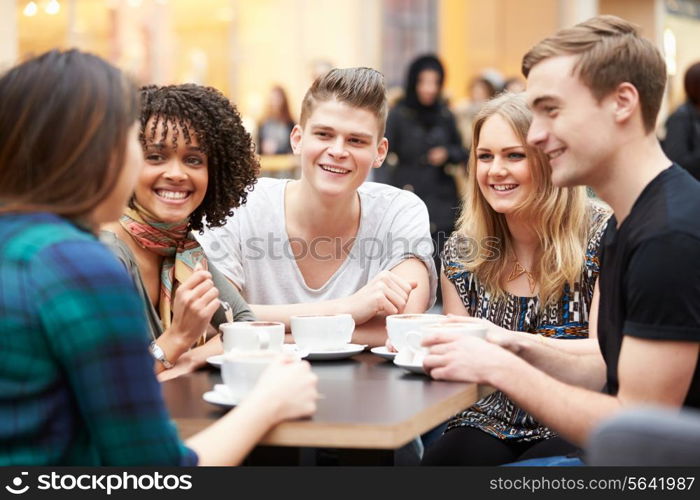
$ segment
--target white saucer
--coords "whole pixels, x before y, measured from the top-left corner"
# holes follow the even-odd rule
[[[363,351],[368,346],[364,345],[352,344],[347,344],[342,349],[334,350],[314,351],[310,351],[305,359],[312,360],[336,360],[348,358]]]
[[[386,346],[379,346],[371,349],[372,353],[381,357],[389,360],[393,360],[397,354],[397,352],[393,352],[388,350]]]
[[[282,352],[285,353],[297,354],[301,360],[307,357],[309,353],[300,349],[294,344],[284,344],[282,348]],[[221,367],[224,354],[218,354],[220,355],[209,356],[206,360],[210,365],[219,368]]]
[[[223,384],[216,384],[211,392],[209,391],[203,394],[203,399],[207,402],[218,406],[229,407],[236,406],[239,402],[237,398],[232,397],[228,388]]]
[[[427,375],[423,367],[422,363],[418,364],[412,362],[408,363],[402,361],[398,358],[394,358],[393,363],[398,366],[407,370],[413,373]]]
[[[219,368],[220,368],[222,364],[223,354],[219,354],[221,355],[216,355],[208,357],[206,361],[212,366]]]

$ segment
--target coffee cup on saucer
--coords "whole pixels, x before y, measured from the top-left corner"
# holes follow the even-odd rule
[[[239,401],[249,394],[256,384],[261,375],[265,370],[280,354],[277,352],[269,350],[237,350],[235,349],[223,355],[222,360],[221,373],[223,381],[232,399],[236,401]]]
[[[297,315],[290,318],[292,335],[295,342],[300,349],[312,352],[339,350],[345,348],[351,341],[355,325],[351,314],[331,314],[329,315]]]
[[[284,343],[285,325],[279,322],[257,321],[245,322],[224,323],[219,326],[222,332],[224,351],[241,350],[247,351],[268,350],[276,352],[281,352]]]
[[[388,337],[395,349],[400,352],[406,348],[406,334],[411,331],[419,331],[422,326],[437,323],[446,319],[446,316],[438,314],[397,314],[386,317],[386,326]]]

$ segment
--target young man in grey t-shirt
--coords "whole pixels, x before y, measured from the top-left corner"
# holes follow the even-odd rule
[[[352,342],[382,346],[386,339],[384,317],[391,314],[424,312],[434,301],[436,282],[427,210],[423,202],[413,194],[380,184],[364,183],[371,169],[381,166],[389,148],[384,133],[387,110],[386,94],[381,73],[367,68],[333,69],[316,80],[304,98],[300,122],[291,133],[292,151],[301,157],[302,178],[295,181],[262,179],[250,196],[247,206],[239,209],[223,228],[208,231],[199,239],[208,256],[240,290],[259,319],[289,322],[292,315],[351,313],[357,326]]]

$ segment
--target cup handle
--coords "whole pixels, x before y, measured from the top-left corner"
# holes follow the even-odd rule
[[[348,319],[348,328],[351,335],[354,330],[355,326],[355,324],[354,319],[353,319],[351,315]]]
[[[264,331],[258,331],[258,337],[259,349],[264,350],[268,350],[270,345],[270,337],[269,332],[262,330]]]

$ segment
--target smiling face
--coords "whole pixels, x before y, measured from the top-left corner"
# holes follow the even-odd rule
[[[495,212],[506,214],[510,214],[523,205],[531,195],[533,187],[531,172],[525,146],[518,137],[509,123],[500,114],[495,114],[485,120],[480,131],[476,148],[476,179],[480,190],[485,199]]]
[[[615,111],[614,100],[608,96],[598,101],[591,92],[572,71],[578,56],[559,56],[544,60],[533,67],[528,76],[526,96],[528,103],[533,111],[533,119],[528,135],[528,142],[534,146],[541,148],[550,160],[552,171],[552,181],[556,186],[595,185],[610,167],[610,157],[622,146],[615,143]]]
[[[291,140],[294,153],[301,155],[302,181],[308,184],[318,193],[325,196],[340,196],[353,194],[365,180],[371,168],[380,166],[386,155],[388,144],[386,138],[379,138],[379,119],[369,110],[358,108],[336,100],[318,102],[304,124],[295,126],[291,134]]]
[[[146,142],[143,153],[145,161],[145,165],[138,180],[135,192],[136,201],[162,222],[178,222],[188,218],[204,199],[208,184],[208,169],[207,156],[201,149],[193,130],[190,127],[190,144],[186,143],[181,127],[178,126],[177,144],[175,145],[172,121],[167,123],[168,133],[163,139],[163,122],[159,122],[152,139],[146,132]],[[153,117],[146,124],[145,131],[151,131],[153,124]]]

